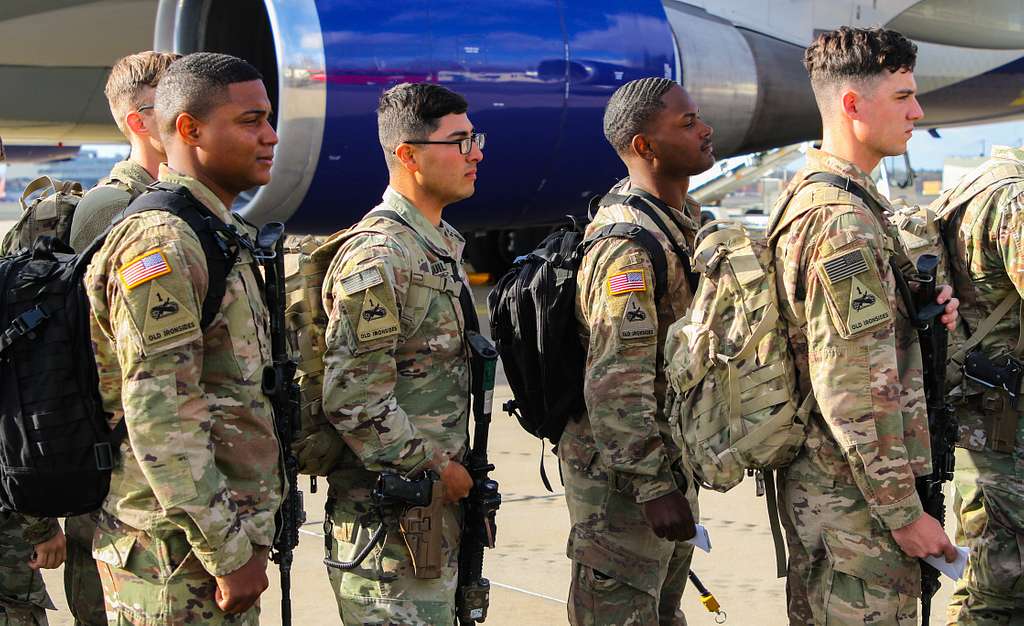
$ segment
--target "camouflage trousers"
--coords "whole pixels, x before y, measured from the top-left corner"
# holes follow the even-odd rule
[[[977,452],[957,448],[956,455],[954,510],[958,521],[956,544],[970,546],[971,552],[965,576],[957,583],[947,614],[947,623],[976,626],[1024,625],[1024,473],[1015,469],[1014,455],[989,451]]]
[[[47,625],[46,609],[56,609],[47,593],[40,573],[28,567],[28,563],[34,550],[33,546],[25,541],[20,524],[20,518],[15,514],[0,512],[0,626],[43,626]]]
[[[96,528],[96,512],[67,518],[65,522],[65,532],[67,540],[67,556],[64,566],[64,582],[66,598],[71,612],[74,616],[76,626],[106,626],[107,622],[104,604],[102,587],[96,563],[92,556],[92,543]]]
[[[570,585],[568,606],[569,622],[575,626],[617,625],[648,626],[684,626],[687,622],[679,606],[687,579],[693,548],[690,544],[673,542],[658,538],[651,529],[630,490],[617,490],[600,463],[596,453],[581,451],[582,441],[565,432],[558,447],[567,504],[572,525],[566,553],[573,562],[573,577]],[[687,495],[694,517],[698,517],[696,490],[691,487]]]
[[[93,545],[93,556],[96,560],[102,584],[108,623],[112,626],[177,626],[185,624],[257,626],[259,622],[259,604],[242,614],[224,614],[214,601],[216,581],[202,566],[191,550],[183,532],[175,532],[158,536],[130,528],[101,513]]]
[[[435,579],[418,579],[414,577],[410,554],[397,529],[389,530],[384,543],[371,551],[359,568],[347,571],[328,568],[329,579],[337,601],[342,623],[348,625],[430,626],[453,624],[455,616],[455,597],[458,575],[458,554],[461,512],[459,505],[450,505],[443,508],[442,531],[442,575]],[[351,503],[338,504],[333,497],[328,499],[325,532],[330,542],[330,556],[337,560],[348,561],[358,547],[362,547],[379,524],[374,515],[355,511]]]
[[[787,586],[790,625],[837,626],[856,625],[917,626],[917,603],[920,596],[920,568],[916,560],[905,555],[887,530],[883,528],[871,517],[867,503],[856,485],[839,483],[814,467],[807,454],[802,454],[791,466],[780,472],[779,504],[780,516],[786,531],[789,556]]]

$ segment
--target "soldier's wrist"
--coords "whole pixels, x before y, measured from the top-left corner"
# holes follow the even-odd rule
[[[885,528],[890,531],[904,527],[912,523],[924,514],[924,510],[918,494],[914,491],[904,498],[894,503],[884,505],[874,504],[870,505],[871,511],[876,520]]]
[[[247,535],[238,528],[229,535],[224,543],[212,550],[205,546],[201,547],[193,546],[193,552],[205,570],[213,576],[218,577],[223,577],[239,569],[249,561],[254,552],[254,547]]]

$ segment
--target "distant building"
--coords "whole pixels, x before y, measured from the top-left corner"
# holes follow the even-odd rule
[[[123,159],[123,156],[101,157],[94,150],[82,150],[76,158],[60,161],[37,163],[12,163],[7,166],[6,177],[6,200],[17,200],[30,182],[40,176],[49,176],[62,181],[71,180],[80,182],[84,190],[93,187],[102,179],[108,175],[114,164]]]

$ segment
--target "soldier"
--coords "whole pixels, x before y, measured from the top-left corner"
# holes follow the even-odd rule
[[[275,534],[274,515],[283,496],[279,452],[269,401],[261,389],[261,374],[270,361],[266,304],[259,297],[259,278],[250,251],[239,245],[237,262],[229,266],[219,309],[207,326],[201,325],[201,304],[212,285],[208,261],[196,233],[180,218],[164,210],[135,213],[115,227],[88,267],[85,281],[104,406],[128,427],[109,493],[100,513],[92,551],[100,571],[110,624],[258,624],[258,597],[267,587],[267,556]],[[239,192],[268,182],[277,137],[268,120],[272,108],[259,72],[243,60],[223,54],[197,53],[183,57],[167,68],[156,91],[157,123],[168,161],[160,167],[159,181],[182,186],[217,219],[250,236],[249,227],[227,210]]]
[[[587,357],[584,385],[585,415],[569,423],[557,446],[572,527],[566,553],[574,563],[568,609],[571,624],[686,624],[680,605],[693,548],[683,541],[695,536],[696,492],[681,465],[681,449],[665,416],[664,342],[669,325],[683,315],[693,296],[686,265],[672,244],[691,250],[700,206],[687,194],[690,177],[708,169],[714,162],[711,127],[702,120],[692,99],[679,84],[664,78],[647,78],[628,82],[613,93],[604,114],[604,134],[628,168],[629,181],[611,190],[632,200],[602,206],[587,230],[588,235],[608,223],[627,222],[641,225],[659,241],[667,262],[666,293],[657,303],[654,298],[654,267],[645,248],[634,240],[611,238],[597,242],[583,258],[578,275],[577,318]],[[661,227],[635,203],[662,221]]]
[[[154,181],[160,164],[166,157],[156,132],[153,105],[156,86],[163,71],[181,55],[148,51],[124,57],[115,63],[108,78],[105,90],[112,116],[131,146],[129,158],[116,164],[108,177],[87,193],[75,209],[70,231],[70,244],[79,253],[109,226],[113,219]],[[65,594],[77,626],[105,626],[106,621],[101,584],[96,564],[91,555],[97,513],[68,517],[64,523],[67,533],[68,553],[64,571]]]
[[[368,497],[382,471],[418,478],[427,469],[440,476],[444,496],[440,578],[416,578],[408,549],[398,532],[388,532],[386,543],[354,571],[328,570],[344,624],[452,624],[454,619],[461,517],[458,501],[468,495],[472,480],[459,461],[466,451],[469,403],[469,357],[459,293],[468,287],[460,263],[465,242],[455,229],[441,219],[444,206],[473,195],[478,164],[483,158],[484,135],[474,132],[463,97],[438,85],[405,83],[385,91],[378,106],[379,138],[389,170],[389,185],[380,204],[358,223],[337,251],[326,274],[322,294],[328,317],[323,397],[324,412],[348,444],[347,456],[330,476],[327,508],[334,558],[347,558],[378,524]],[[373,214],[381,209],[396,212],[400,221]]]
[[[65,536],[56,519],[30,517],[7,511],[0,511],[0,626],[44,626],[48,623],[45,611],[56,609],[45,588],[39,569],[53,569],[60,566],[65,560],[66,544]],[[4,160],[3,142],[0,138],[0,163]]]
[[[789,203],[776,208],[772,218],[780,303],[787,321],[802,394],[813,392],[818,405],[811,417],[806,443],[793,464],[780,473],[780,508],[790,550],[788,590],[790,624],[915,624],[920,586],[918,558],[940,554],[952,561],[956,554],[939,521],[924,513],[914,480],[930,470],[930,454],[920,348],[890,262],[907,259],[899,238],[882,214],[890,205],[875,187],[869,174],[884,156],[903,154],[915,123],[923,114],[915,98],[915,45],[893,30],[844,28],[821,34],[806,50],[804,61],[822,118],[824,133],[821,149],[808,151],[807,164],[790,184],[797,190]],[[872,200],[870,206],[852,193],[827,183],[805,181],[813,172],[827,172],[866,190]],[[941,320],[948,327],[955,325],[957,301],[945,285],[936,299],[947,306]]]
[[[105,87],[105,93],[112,116],[131,146],[129,157],[115,165],[108,176],[85,195],[76,208],[70,231],[70,244],[77,251],[81,251],[109,226],[114,217],[156,180],[160,163],[167,158],[155,127],[154,95],[161,75],[172,62],[181,56],[177,54],[146,51],[121,58],[113,66]],[[76,542],[73,530],[69,530],[69,547],[74,549]]]
[[[959,416],[960,434],[955,457],[955,512],[958,520],[957,543],[970,546],[971,553],[965,577],[958,582],[948,612],[948,624],[991,625],[1011,623],[1013,617],[1024,615],[1024,421],[1021,417],[1019,401],[998,388],[992,390],[967,379],[950,394]],[[995,146],[990,159],[964,179],[932,208],[938,211],[953,211],[944,221],[953,283],[961,299],[962,327],[967,335],[982,338],[970,351],[987,358],[995,367],[1004,368],[1009,357],[1020,361],[1024,347],[1020,340],[1022,295],[1024,291],[1024,257],[1020,248],[1024,219],[1024,150]],[[959,351],[954,357],[958,370],[967,354]],[[1020,387],[1008,391],[1019,393]]]

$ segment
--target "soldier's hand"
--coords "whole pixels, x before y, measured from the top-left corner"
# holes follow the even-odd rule
[[[925,513],[909,525],[891,531],[893,537],[904,553],[915,558],[924,558],[930,556],[943,556],[947,562],[953,563],[957,557],[957,551],[947,536],[943,527],[935,518]]]
[[[955,330],[958,319],[958,314],[959,300],[953,297],[953,291],[951,286],[942,284],[935,300],[940,304],[945,304],[945,312],[939,319],[947,329],[951,331]]]
[[[64,534],[59,528],[56,534],[51,539],[39,544],[35,544],[33,557],[28,563],[29,567],[34,570],[45,569],[53,569],[59,567],[66,560],[66,539]]]
[[[466,497],[469,493],[473,485],[473,481],[465,467],[452,459],[441,473],[441,480],[444,487],[444,495],[443,500],[445,504],[454,503]]]
[[[693,538],[696,534],[695,522],[688,502],[682,492],[677,490],[650,501],[643,503],[642,507],[645,516],[654,533],[659,537],[673,541],[683,541]]]
[[[215,577],[217,588],[215,592],[215,602],[221,610],[228,614],[241,613],[245,612],[255,604],[260,595],[270,586],[266,572],[268,555],[268,549],[256,547],[252,556],[247,563],[237,570],[221,577]]]

